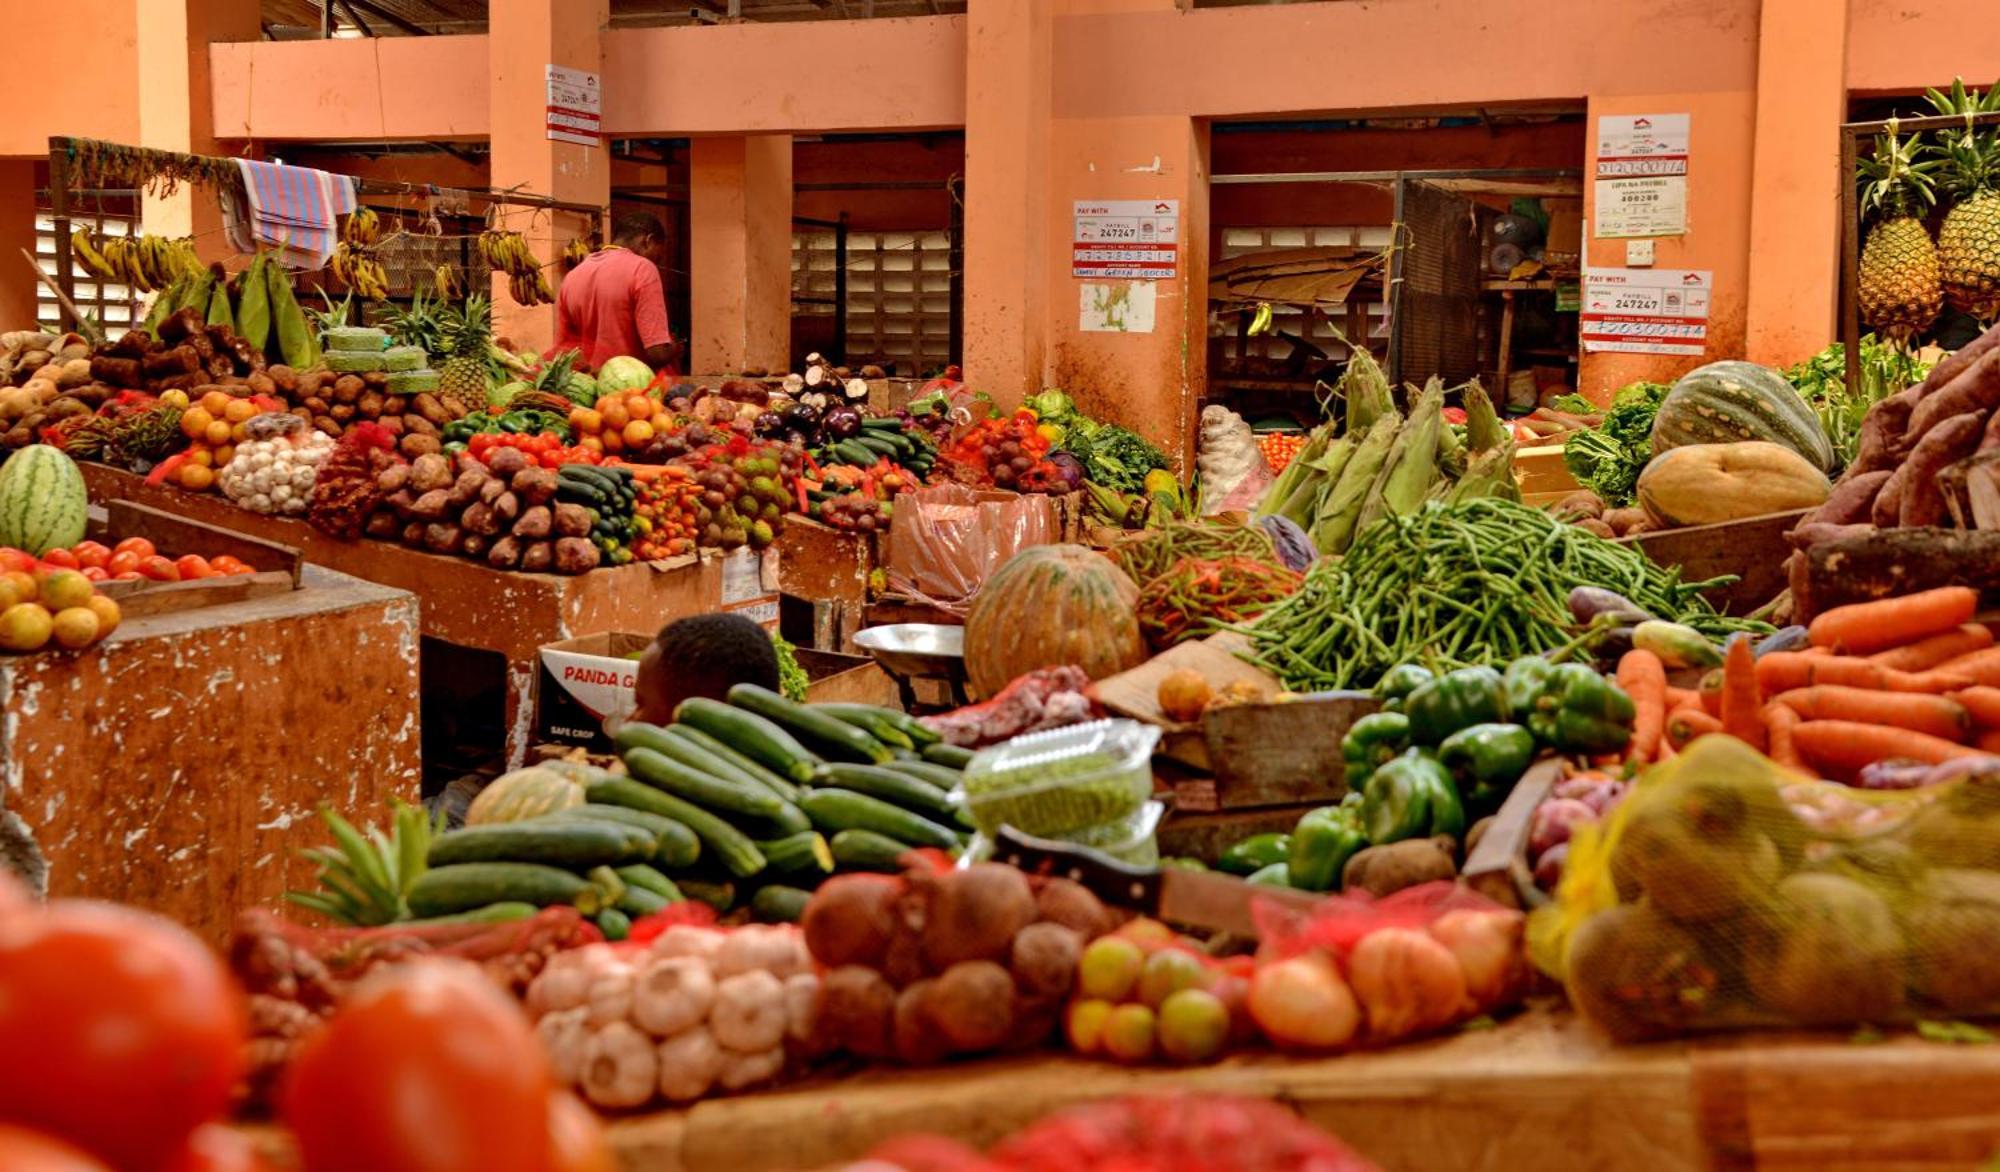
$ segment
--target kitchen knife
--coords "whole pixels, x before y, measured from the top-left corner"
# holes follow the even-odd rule
[[[1030,873],[1066,878],[1078,882],[1108,904],[1176,924],[1254,938],[1259,934],[1251,908],[1252,898],[1264,898],[1296,911],[1310,913],[1322,898],[1310,893],[1249,883],[1242,879],[1221,873],[1177,868],[1146,869],[1129,866],[1091,849],[1023,834],[1008,825],[997,831],[994,859]]]

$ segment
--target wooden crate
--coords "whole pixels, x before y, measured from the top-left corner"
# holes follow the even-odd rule
[[[1563,761],[1552,758],[1535,763],[1516,784],[1460,870],[1462,882],[1504,906],[1531,909],[1549,901],[1534,884],[1528,850],[1528,838],[1534,812],[1562,776]]]
[[[1207,753],[1215,778],[1215,809],[1227,810],[1301,803],[1325,804],[1338,801],[1347,791],[1340,742],[1356,719],[1380,709],[1380,701],[1364,693],[1326,693],[1276,703],[1221,707],[1204,715],[1202,724]]]
[[[1807,510],[1799,510],[1758,516],[1728,522],[1643,533],[1618,540],[1635,546],[1657,565],[1680,569],[1682,581],[1698,581],[1725,574],[1740,575],[1737,582],[1710,592],[1709,600],[1726,613],[1742,616],[1773,600],[1786,586],[1786,562],[1792,550],[1785,537]]]
[[[1579,489],[1579,485],[1564,464],[1562,444],[1521,448],[1516,451],[1514,464],[1524,499],[1529,504],[1549,503]]]
[[[111,500],[104,505],[104,519],[92,518],[87,535],[109,546],[131,537],[147,538],[165,555],[198,554],[206,558],[230,555],[255,569],[256,573],[178,582],[144,580],[106,581],[98,584],[99,591],[118,602],[124,618],[175,612],[241,601],[297,589],[303,560],[300,550],[129,501]]]
[[[817,703],[839,702],[868,704],[892,708],[900,707],[898,690],[893,679],[879,667],[871,656],[846,654],[799,647],[794,650],[795,657],[808,676],[807,701]]]

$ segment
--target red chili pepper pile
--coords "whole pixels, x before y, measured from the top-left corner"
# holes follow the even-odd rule
[[[1254,558],[1238,556],[1218,559],[1180,558],[1164,572],[1147,581],[1141,591],[1138,606],[1139,624],[1150,645],[1158,652],[1220,625],[1246,621],[1293,593],[1303,581],[1299,572]]]

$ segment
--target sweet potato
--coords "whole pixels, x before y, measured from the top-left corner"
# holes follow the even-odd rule
[[[538,541],[548,538],[553,527],[553,514],[548,506],[538,505],[524,510],[514,524],[511,531],[513,535],[529,541]]]
[[[1895,469],[1890,478],[1882,484],[1871,507],[1870,520],[1876,528],[1891,528],[1897,525],[1900,517],[1902,500],[1907,490],[1910,474],[1911,464],[1906,461]]]
[[[504,491],[491,502],[495,512],[504,526],[510,527],[520,514],[521,508],[519,497],[511,491]]]
[[[463,535],[461,528],[457,524],[443,523],[433,523],[426,526],[424,540],[426,548],[437,553],[456,553]]]
[[[1996,411],[1988,420],[1977,450],[1981,453],[2000,447],[2000,411]]]
[[[524,469],[531,467],[532,463],[527,454],[518,448],[501,447],[493,449],[486,454],[486,460],[492,472],[499,477],[511,479]]]
[[[586,537],[590,534],[593,524],[590,513],[584,506],[567,502],[558,502],[553,507],[553,530],[558,537]]]
[[[511,491],[527,506],[542,506],[553,498],[558,486],[558,475],[554,470],[539,468],[526,468],[512,476]]]
[[[1906,435],[1919,443],[1936,427],[1956,416],[1972,412],[1982,419],[2000,405],[2000,348],[1987,352],[1952,379],[1921,399],[1911,413]]]
[[[425,533],[427,527],[426,523],[421,521],[412,521],[403,527],[401,539],[406,546],[413,548],[423,548]]]
[[[400,417],[387,417],[373,421],[392,437],[400,441],[404,431]]]
[[[440,488],[427,491],[417,498],[411,508],[411,516],[428,521],[435,521],[444,517],[449,509],[449,490]]]
[[[493,476],[488,478],[481,487],[479,494],[480,503],[491,504],[508,491],[508,483],[503,477]]]
[[[406,412],[402,417],[404,428],[407,433],[431,436],[435,437],[439,435],[439,428],[420,415]]]
[[[441,442],[437,436],[414,433],[406,433],[398,440],[398,449],[405,457],[414,460],[427,455],[441,455]]]
[[[498,534],[502,527],[500,520],[489,504],[476,501],[466,507],[462,514],[460,524],[468,533],[490,537]]]
[[[2000,345],[2000,325],[1988,329],[1970,342],[1941,359],[1914,389],[1919,398],[1947,384],[1975,362]]]
[[[487,550],[486,559],[488,565],[498,569],[508,570],[513,569],[520,563],[522,551],[521,543],[513,536],[504,536],[494,541]]]
[[[1826,501],[1803,519],[1801,523],[1825,523],[1843,525],[1867,520],[1871,514],[1873,503],[1883,484],[1887,482],[1893,473],[1888,468],[1857,474],[1849,473],[1839,481]]]
[[[519,567],[525,572],[549,572],[553,563],[553,543],[545,540],[526,544],[523,548]]]
[[[1915,404],[1917,386],[1874,403],[1866,412],[1860,429],[1856,454],[1847,471],[1848,476],[1879,470],[1893,470],[1897,463],[1897,452],[1904,446],[1902,442]]]
[[[467,532],[462,535],[459,551],[463,556],[476,559],[482,557],[487,551],[489,544],[493,539],[490,535]]]
[[[451,510],[461,510],[477,500],[481,489],[491,478],[486,472],[476,469],[467,469],[460,472],[450,488],[447,503]]]
[[[301,376],[291,367],[282,363],[269,366],[263,373],[274,385],[277,390],[288,394],[298,389],[301,384]]]
[[[394,511],[380,510],[371,514],[364,525],[363,531],[366,536],[380,539],[393,540],[399,536],[404,524]]]
[[[1905,528],[1935,526],[1944,520],[1947,510],[1946,501],[1936,481],[1937,473],[1948,465],[1973,453],[1983,432],[1985,421],[1983,411],[1969,411],[1948,417],[1925,432],[1906,460],[1907,476],[1899,506],[1898,525]],[[1992,384],[2000,389],[2000,351],[1990,358],[1997,365]]]
[[[450,461],[442,453],[422,455],[413,461],[410,486],[418,492],[428,492],[435,489],[448,489],[455,482],[455,475]]]
[[[409,479],[410,469],[408,465],[398,464],[384,470],[376,476],[376,485],[379,491],[385,494],[392,494],[404,488]]]
[[[567,574],[581,574],[597,568],[601,560],[601,554],[598,548],[584,537],[564,537],[554,542],[553,565],[557,572]]]

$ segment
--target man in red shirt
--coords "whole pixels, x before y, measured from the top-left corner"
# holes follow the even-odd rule
[[[556,351],[580,347],[584,364],[593,371],[610,358],[621,355],[638,357],[657,370],[672,368],[680,350],[671,337],[659,267],[665,258],[665,229],[657,217],[644,212],[622,215],[614,224],[614,244],[592,254],[562,279],[557,302],[558,320]]]

